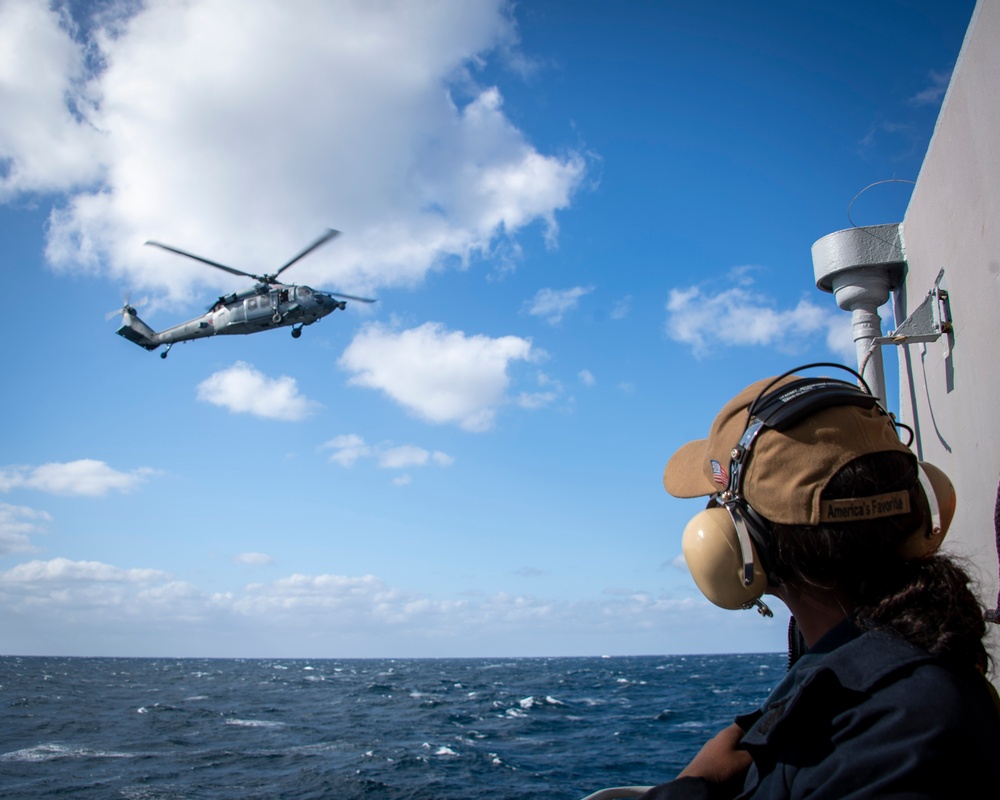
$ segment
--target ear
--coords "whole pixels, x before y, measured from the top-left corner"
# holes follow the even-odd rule
[[[955,513],[957,502],[954,486],[944,472],[935,466],[926,462],[919,462],[919,476],[921,487],[926,498],[929,512],[929,521],[901,545],[900,553],[907,560],[914,560],[930,556],[937,551],[944,539]]]
[[[682,540],[684,557],[692,576],[702,593],[715,605],[728,609],[740,609],[748,607],[761,597],[767,588],[767,580],[755,547],[751,540],[750,545],[755,568],[753,582],[749,587],[745,585],[743,579],[743,556],[735,524],[729,511],[723,507],[713,507],[700,512],[685,527]]]

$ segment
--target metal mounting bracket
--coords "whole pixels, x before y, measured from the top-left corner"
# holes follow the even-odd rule
[[[881,345],[901,345],[936,341],[944,334],[951,333],[953,329],[948,292],[943,287],[944,270],[942,269],[938,274],[933,287],[919,306],[892,332],[888,336],[875,338],[874,342]]]

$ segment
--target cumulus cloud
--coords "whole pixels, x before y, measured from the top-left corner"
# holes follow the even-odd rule
[[[500,89],[477,80],[483,63],[517,64],[517,29],[507,0],[444,0],[434,3],[302,0],[293,6],[274,0],[192,0],[188,2],[111,0],[100,5],[100,16],[74,27],[57,4],[10,0],[0,7],[0,95],[5,109],[0,124],[0,200],[35,192],[68,192],[50,215],[46,256],[57,269],[102,271],[134,289],[149,288],[178,299],[188,299],[196,283],[231,289],[232,276],[174,257],[140,245],[153,238],[257,274],[279,266],[321,230],[333,225],[350,235],[295,267],[298,280],[350,289],[416,283],[432,268],[488,252],[530,223],[541,221],[551,241],[557,233],[556,212],[568,207],[587,174],[585,159],[577,152],[541,153],[506,114]]]
[[[0,123],[0,200],[7,200],[22,193],[55,191],[88,185],[100,177],[104,150],[103,135],[85,118],[94,112],[94,100],[86,89],[86,64],[84,50],[72,39],[65,10],[31,0],[9,0],[0,5],[0,99],[4,110]]]
[[[120,621],[131,620],[143,628],[168,621],[182,626],[189,621],[204,618],[213,605],[212,598],[188,583],[174,580],[169,574],[156,569],[124,568],[97,561],[74,561],[63,557],[49,560],[36,560],[20,564],[0,574],[0,604],[9,623],[24,619],[42,635],[50,635],[53,628],[60,628],[62,642],[78,637],[81,624],[92,633],[98,629],[117,625]]]
[[[671,339],[689,345],[696,356],[702,357],[723,347],[746,346],[770,347],[793,353],[808,349],[819,339],[838,355],[849,360],[854,359],[854,349],[850,325],[850,316],[834,308],[803,299],[791,308],[779,308],[775,299],[764,292],[755,289],[751,280],[747,278],[740,283],[713,294],[697,286],[671,290],[666,304],[667,318],[664,330]]]
[[[525,304],[525,309],[530,315],[542,317],[549,323],[555,325],[562,321],[564,316],[577,307],[580,298],[592,292],[595,287],[576,287],[564,290],[558,290],[547,288],[539,290],[533,299]]]
[[[130,491],[156,472],[152,469],[144,467],[128,472],[122,472],[114,469],[101,460],[81,459],[72,462],[44,464],[36,467],[12,466],[0,469],[0,491],[5,492],[20,488],[26,488],[57,495],[76,496],[101,496],[112,490],[123,492]]]
[[[395,446],[389,443],[370,446],[358,434],[348,434],[335,437],[322,445],[321,449],[330,449],[334,451],[328,459],[345,467],[351,467],[361,458],[376,458],[379,467],[390,469],[403,469],[433,465],[442,467],[451,465],[454,461],[453,457],[441,451],[430,451],[414,445]]]
[[[577,615],[578,610],[587,605],[552,601],[501,592],[472,599],[433,599],[418,593],[397,589],[373,574],[358,576],[296,573],[264,583],[252,583],[233,593],[210,594],[188,583],[175,581],[168,573],[150,569],[124,568],[100,562],[58,558],[47,561],[31,561],[0,573],[0,602],[7,611],[24,612],[31,609],[101,610],[121,616],[136,616],[136,609],[120,608],[132,604],[141,605],[152,621],[160,621],[183,604],[189,617],[208,620],[221,613],[231,619],[253,620],[262,626],[291,624],[299,628],[318,625],[325,631],[366,626],[436,628],[473,630],[480,625],[490,623],[508,624],[546,621],[555,626]],[[677,607],[669,601],[656,601],[647,594],[631,592],[628,599],[640,599],[643,606]]]
[[[23,506],[17,506],[5,503],[0,503],[0,556],[20,552],[29,552],[35,549],[31,544],[30,535],[44,531],[47,523],[51,522],[51,517],[48,513]]]
[[[282,376],[276,379],[269,378],[246,362],[238,361],[233,366],[215,373],[200,383],[197,388],[197,399],[228,409],[235,413],[245,413],[263,418],[290,421],[299,421],[310,415],[319,404],[300,395],[296,380],[288,376]]]
[[[145,584],[156,581],[160,581],[168,578],[167,573],[151,569],[125,569],[95,561],[74,561],[64,558],[56,558],[46,561],[36,560],[20,564],[3,573],[0,577],[5,587],[20,586],[27,588],[34,586],[45,586],[66,588],[74,584],[91,583]]]
[[[578,378],[583,385],[590,387],[596,385],[596,378],[590,370],[585,369],[578,372]]]
[[[368,324],[356,335],[339,360],[340,367],[353,373],[350,384],[379,390],[421,418],[436,424],[453,423],[468,431],[485,431],[493,426],[498,407],[507,402],[506,392],[510,382],[508,368],[513,362],[534,360],[542,356],[528,340],[514,336],[494,338],[482,335],[467,336],[463,331],[447,331],[440,323],[429,322],[416,328],[398,331],[377,323]]]
[[[0,573],[0,610],[5,620],[5,643],[21,652],[46,652],[57,641],[59,654],[91,654],[112,648],[120,655],[152,655],[172,652],[191,653],[195,641],[200,656],[390,656],[468,655],[511,652],[510,648],[530,636],[549,654],[572,654],[592,640],[595,630],[613,636],[631,636],[635,648],[682,620],[692,633],[710,623],[724,626],[732,616],[712,607],[692,589],[678,596],[634,589],[595,591],[593,597],[570,601],[509,592],[466,592],[456,587],[454,598],[441,598],[397,588],[374,574],[295,573],[222,593],[209,591],[159,570],[121,567],[104,562],[59,559],[31,561]],[[516,573],[524,577],[544,577],[543,572],[527,566]]]

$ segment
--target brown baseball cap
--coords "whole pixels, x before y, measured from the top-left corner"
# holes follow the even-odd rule
[[[868,518],[904,513],[905,492],[868,498],[820,503],[826,483],[845,465],[859,456],[895,450],[916,457],[899,439],[892,420],[877,407],[865,408],[855,405],[835,405],[812,413],[785,429],[762,428],[755,441],[743,473],[741,494],[751,507],[773,523],[795,525],[817,525],[838,515]],[[750,422],[749,408],[765,389],[776,390],[800,379],[793,375],[776,380],[770,377],[753,383],[726,404],[714,420],[708,438],[689,442],[675,452],[664,470],[663,485],[675,497],[688,498],[711,495],[728,488],[732,453]]]

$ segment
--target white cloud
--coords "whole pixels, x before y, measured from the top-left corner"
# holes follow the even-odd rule
[[[25,619],[27,629],[37,631],[40,647],[51,635],[57,635],[62,643],[79,638],[78,647],[87,648],[96,631],[110,629],[113,639],[120,634],[119,623],[130,621],[137,626],[136,632],[167,622],[183,627],[191,621],[204,619],[212,604],[211,599],[190,584],[173,580],[169,574],[158,570],[139,568],[123,568],[96,561],[75,561],[64,558],[56,558],[46,561],[36,560],[20,564],[0,574],[0,603],[6,620],[13,624]]]
[[[50,9],[50,5],[32,0],[6,0],[0,7],[0,103],[5,111],[0,118],[0,181],[0,200],[6,200],[23,192],[54,191],[85,185],[100,177],[104,150],[104,137],[82,116],[94,113],[93,100],[86,92],[84,52],[70,37],[64,9]]]
[[[296,380],[288,376],[282,376],[276,379],[269,378],[248,363],[238,361],[232,367],[215,373],[200,383],[197,388],[198,399],[227,409],[235,413],[245,413],[264,418],[291,421],[298,421],[307,417],[319,404],[300,395]]]
[[[273,558],[269,555],[257,552],[248,552],[239,554],[233,557],[234,563],[249,566],[265,566],[273,563]]]
[[[427,450],[411,445],[406,445],[387,449],[379,455],[379,465],[386,468],[404,469],[413,466],[424,466],[429,460],[430,454]]]
[[[396,331],[377,323],[368,324],[357,334],[340,359],[339,366],[355,374],[350,379],[351,384],[380,390],[404,407],[431,423],[455,423],[468,431],[485,431],[493,426],[497,408],[507,401],[506,392],[509,384],[508,367],[512,362],[542,357],[528,340],[513,336],[494,338],[482,335],[467,336],[462,331],[448,331],[439,323],[430,322],[413,329]]]
[[[5,622],[5,646],[19,653],[58,652],[63,655],[121,654],[127,655],[274,656],[289,657],[478,655],[523,652],[526,640],[549,655],[584,653],[596,632],[613,641],[627,642],[626,653],[668,630],[686,629],[672,639],[699,652],[700,641],[690,637],[711,624],[725,628],[733,616],[711,606],[692,587],[676,597],[643,590],[596,590],[591,598],[558,601],[526,594],[469,592],[457,586],[453,598],[438,598],[393,587],[376,575],[292,574],[223,593],[209,591],[158,570],[120,567],[100,562],[57,559],[25,563],[0,573],[0,610]],[[539,571],[525,567],[518,575],[539,576]]]
[[[854,359],[854,350],[850,326],[850,316],[834,307],[821,306],[807,299],[800,300],[793,308],[779,309],[774,298],[753,288],[751,279],[743,279],[740,285],[730,287],[715,294],[707,293],[697,286],[671,290],[666,306],[667,318],[665,329],[669,337],[690,346],[695,355],[700,357],[723,347],[743,346],[772,347],[787,352],[799,352],[810,348],[819,337],[842,358]]]
[[[558,394],[554,392],[522,392],[516,397],[516,402],[519,407],[530,410],[535,410],[549,406],[558,398]]]
[[[78,496],[101,496],[112,490],[128,492],[156,472],[149,468],[140,468],[127,473],[115,470],[102,461],[90,459],[81,459],[72,462],[44,464],[36,467],[12,466],[0,469],[0,491],[6,492],[19,488],[26,488],[57,495]]]
[[[540,371],[537,376],[538,386],[543,387],[540,391],[519,393],[515,401],[518,407],[530,410],[537,410],[552,405],[564,391],[561,382]]]
[[[440,451],[431,452],[412,445],[388,448],[379,454],[379,465],[386,468],[400,469],[415,466],[424,466],[430,463],[440,466],[447,466],[453,463],[453,458]]]
[[[414,445],[394,446],[388,443],[372,446],[367,445],[362,437],[355,434],[348,434],[335,437],[324,444],[320,449],[331,449],[335,451],[330,457],[330,461],[345,467],[352,467],[359,459],[369,457],[377,459],[379,467],[390,469],[403,469],[426,466],[430,464],[443,467],[451,465],[454,461],[453,457],[441,451],[430,451]]]
[[[94,561],[74,561],[63,558],[56,558],[48,561],[36,560],[20,564],[0,574],[0,581],[4,587],[21,586],[28,592],[33,587],[45,586],[66,589],[72,585],[88,583],[145,584],[170,578],[167,573],[150,569],[125,569]]]
[[[578,372],[578,377],[581,383],[589,387],[596,385],[596,379],[590,370],[585,369]]]
[[[366,445],[362,437],[354,434],[336,436],[324,444],[321,449],[331,449],[335,451],[330,457],[330,461],[346,467],[352,467],[360,458],[372,455],[372,449]]]
[[[452,258],[463,264],[533,222],[543,221],[550,241],[557,231],[556,212],[567,207],[586,176],[585,158],[573,152],[546,156],[506,116],[498,88],[477,83],[475,67],[492,59],[517,64],[517,32],[507,0],[442,0],[434,3],[301,0],[293,5],[272,0],[113,1],[102,8],[102,22],[69,32],[58,11],[34,0],[9,0],[0,7],[0,100],[0,160],[5,162],[0,199],[34,191],[66,191],[72,194],[51,213],[47,257],[59,269],[104,271],[134,289],[150,288],[185,299],[198,284],[232,288],[232,276],[140,245],[153,238],[252,272],[271,271],[329,225],[347,232],[340,242],[296,266],[296,279],[350,290],[416,282],[430,269]]]
[[[29,552],[36,549],[32,546],[29,535],[44,531],[47,523],[51,521],[51,517],[48,513],[23,506],[17,506],[5,503],[0,503],[0,556],[20,552]]]
[[[211,595],[192,585],[174,580],[168,573],[149,569],[127,569],[104,563],[57,558],[49,561],[31,561],[0,573],[0,605],[6,613],[45,609],[46,613],[72,612],[78,617],[88,612],[116,617],[137,617],[141,606],[149,623],[162,622],[182,604],[188,617],[207,621],[220,613],[227,618],[249,620],[262,627],[291,625],[299,629],[317,626],[325,632],[375,625],[383,629],[418,626],[421,630],[443,629],[472,631],[485,624],[547,623],[555,627],[575,615],[574,605],[503,593],[481,596],[477,599],[439,600],[391,587],[375,575],[293,574],[265,583],[252,583],[237,592]],[[656,605],[648,596],[629,592],[629,598],[641,597],[644,606]]]
[[[525,308],[528,314],[542,317],[551,324],[558,324],[566,314],[577,307],[580,298],[592,292],[594,287],[576,287],[564,290],[558,290],[546,288],[538,291],[533,299],[525,304]]]

